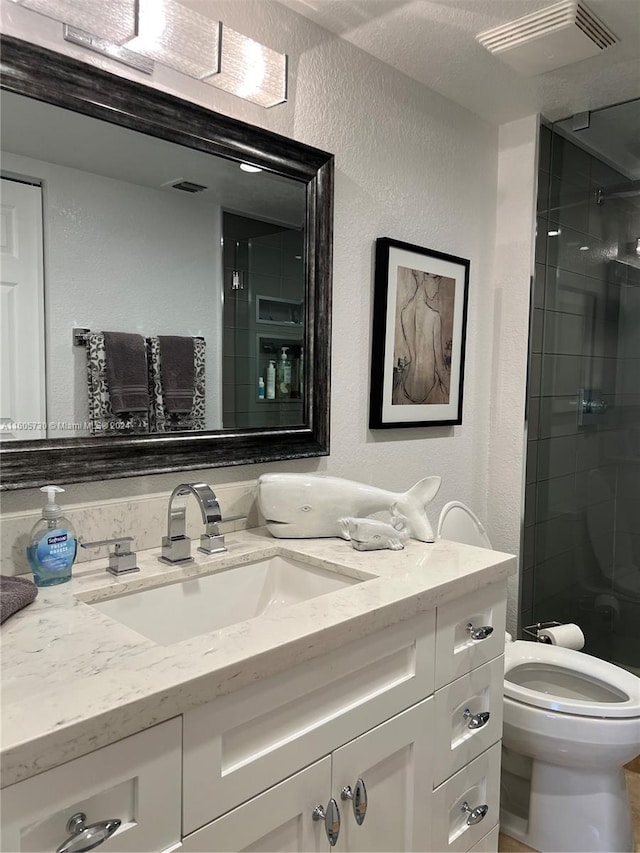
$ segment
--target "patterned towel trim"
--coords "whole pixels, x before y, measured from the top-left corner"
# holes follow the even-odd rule
[[[194,385],[192,410],[188,413],[171,413],[167,411],[165,406],[161,373],[161,358],[159,342],[157,337],[147,337],[149,380],[149,390],[151,402],[150,421],[150,428],[153,433],[191,431],[205,431],[205,366],[206,342],[201,338],[194,338]]]

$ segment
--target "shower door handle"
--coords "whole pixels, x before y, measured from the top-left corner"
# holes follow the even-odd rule
[[[595,422],[597,416],[603,416],[606,412],[609,406],[607,402],[603,397],[602,392],[595,390],[582,388],[578,390],[577,401],[577,416],[578,426],[584,426]]]
[[[604,414],[608,407],[608,403],[604,400],[583,400],[583,412],[587,414]]]

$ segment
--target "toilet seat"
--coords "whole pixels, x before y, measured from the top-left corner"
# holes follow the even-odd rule
[[[507,642],[505,653],[505,670],[504,693],[507,698],[517,702],[562,714],[613,719],[640,717],[640,679],[626,670],[582,652],[528,641]]]
[[[446,503],[440,514],[437,531],[437,538],[445,539],[482,548],[492,549],[491,543],[482,524],[475,514],[464,504],[458,501],[453,501]]]

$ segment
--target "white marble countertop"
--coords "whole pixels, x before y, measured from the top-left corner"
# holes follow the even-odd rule
[[[195,561],[186,567],[172,568],[158,562],[158,548],[138,553],[140,572],[118,579],[105,572],[106,559],[74,566],[72,582],[39,590],[37,600],[2,624],[0,770],[3,788],[252,683],[465,594],[508,577],[517,570],[514,556],[440,540],[432,545],[410,540],[402,551],[359,552],[340,539],[283,540],[273,538],[262,528],[227,535],[228,552],[210,557],[193,550]],[[289,555],[299,560],[367,581],[171,645],[161,646],[98,611],[90,602],[199,575],[277,554]]]

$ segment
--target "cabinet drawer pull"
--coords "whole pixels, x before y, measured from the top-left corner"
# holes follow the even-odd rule
[[[331,798],[328,803],[326,809],[321,805],[316,806],[313,810],[312,817],[314,821],[324,821],[327,838],[331,846],[335,846],[338,840],[340,829],[340,815],[338,805],[335,799]]]
[[[121,825],[121,820],[116,818],[95,823],[88,826],[85,824],[86,818],[85,813],[80,812],[70,817],[66,828],[70,835],[57,849],[56,853],[81,853],[92,850],[108,839]]]
[[[362,825],[366,816],[368,802],[367,797],[367,793],[365,784],[362,778],[357,778],[354,792],[349,785],[343,787],[341,793],[341,798],[343,801],[352,800],[353,811],[355,819],[358,825]]]
[[[490,720],[490,712],[486,711],[473,714],[468,707],[463,712],[463,718],[469,721],[467,725],[469,729],[478,729],[483,727]]]
[[[477,806],[472,809],[465,800],[461,808],[462,812],[467,812],[468,816],[466,821],[467,825],[475,825],[482,821],[488,812],[488,805],[485,804]]]
[[[467,623],[466,630],[472,640],[483,640],[487,638],[492,634],[494,630],[492,626],[484,626],[477,628],[473,627],[472,623]]]

